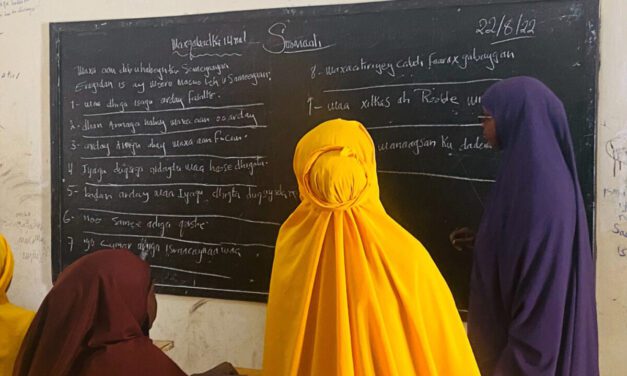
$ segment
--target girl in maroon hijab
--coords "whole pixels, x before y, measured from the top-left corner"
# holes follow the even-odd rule
[[[14,376],[162,376],[186,376],[184,372],[158,348],[153,345],[148,333],[156,314],[156,301],[148,264],[127,250],[102,250],[83,257],[68,267],[60,276],[42,304],[24,340],[14,371]]]

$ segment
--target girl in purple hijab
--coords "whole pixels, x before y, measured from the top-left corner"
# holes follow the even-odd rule
[[[483,123],[486,140],[502,150],[502,163],[475,241],[468,324],[469,336],[483,375],[515,376],[530,375],[595,376],[599,374],[594,272],[594,267],[584,207],[577,174],[570,132],[564,107],[554,93],[538,80],[527,77],[516,77],[499,82],[488,89],[481,99],[486,115]]]

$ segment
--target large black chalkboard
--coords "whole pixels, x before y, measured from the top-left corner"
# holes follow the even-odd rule
[[[51,24],[51,105],[53,201],[53,275],[82,255],[100,248],[125,247],[146,255],[152,265],[159,292],[164,293],[264,301],[267,297],[275,241],[280,224],[298,204],[297,187],[291,169],[293,150],[300,137],[319,122],[336,117],[359,119],[368,127],[376,143],[382,201],[391,215],[426,245],[450,285],[461,311],[466,308],[471,255],[454,251],[447,240],[450,231],[459,226],[476,227],[498,164],[498,154],[484,145],[478,120],[481,93],[493,82],[515,75],[534,75],[548,84],[565,102],[574,138],[580,176],[590,219],[592,214],[598,3],[591,1],[409,1],[241,12],[148,19]]]

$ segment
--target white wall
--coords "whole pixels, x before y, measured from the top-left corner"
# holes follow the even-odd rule
[[[100,1],[70,0],[0,0],[0,231],[6,235],[16,254],[16,274],[10,294],[15,303],[36,309],[50,287],[50,219],[48,27],[49,22],[165,16],[249,9],[353,2],[317,0],[305,1],[236,0],[226,1],[104,0]],[[627,24],[627,2],[623,0],[601,0],[601,61],[599,107],[597,203],[598,296],[602,375],[627,375],[627,358],[624,353],[627,342],[627,249],[622,257],[618,247],[627,247],[627,238],[613,232],[615,222],[627,232],[627,214],[622,219],[617,215],[627,212],[627,148],[627,133],[621,137],[621,130],[627,131]],[[265,304],[165,296],[159,296],[159,316],[152,333],[154,338],[175,340],[175,347],[169,354],[188,372],[200,371],[221,360],[228,360],[238,365],[257,368],[261,366]],[[625,162],[623,168],[614,176],[615,161],[605,152],[606,144],[611,139],[619,157]],[[615,193],[604,194],[606,188]]]
[[[620,171],[621,160],[627,163],[627,91],[627,2],[623,0],[606,0],[601,2],[601,63],[599,93],[597,172],[597,296],[600,342],[600,355],[602,375],[627,375],[627,249],[627,238],[619,233],[615,233],[615,223],[619,230],[627,230],[627,169],[627,165],[623,164]],[[610,141],[615,151],[608,154],[606,150]]]

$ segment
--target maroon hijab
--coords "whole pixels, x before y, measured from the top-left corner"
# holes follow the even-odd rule
[[[96,376],[114,375],[119,376],[184,376],[184,372],[152,343],[148,335],[148,325],[147,300],[151,285],[150,268],[145,262],[127,250],[101,250],[85,256],[72,264],[62,273],[40,307],[23,343],[14,371],[14,376],[79,376],[83,375]]]

